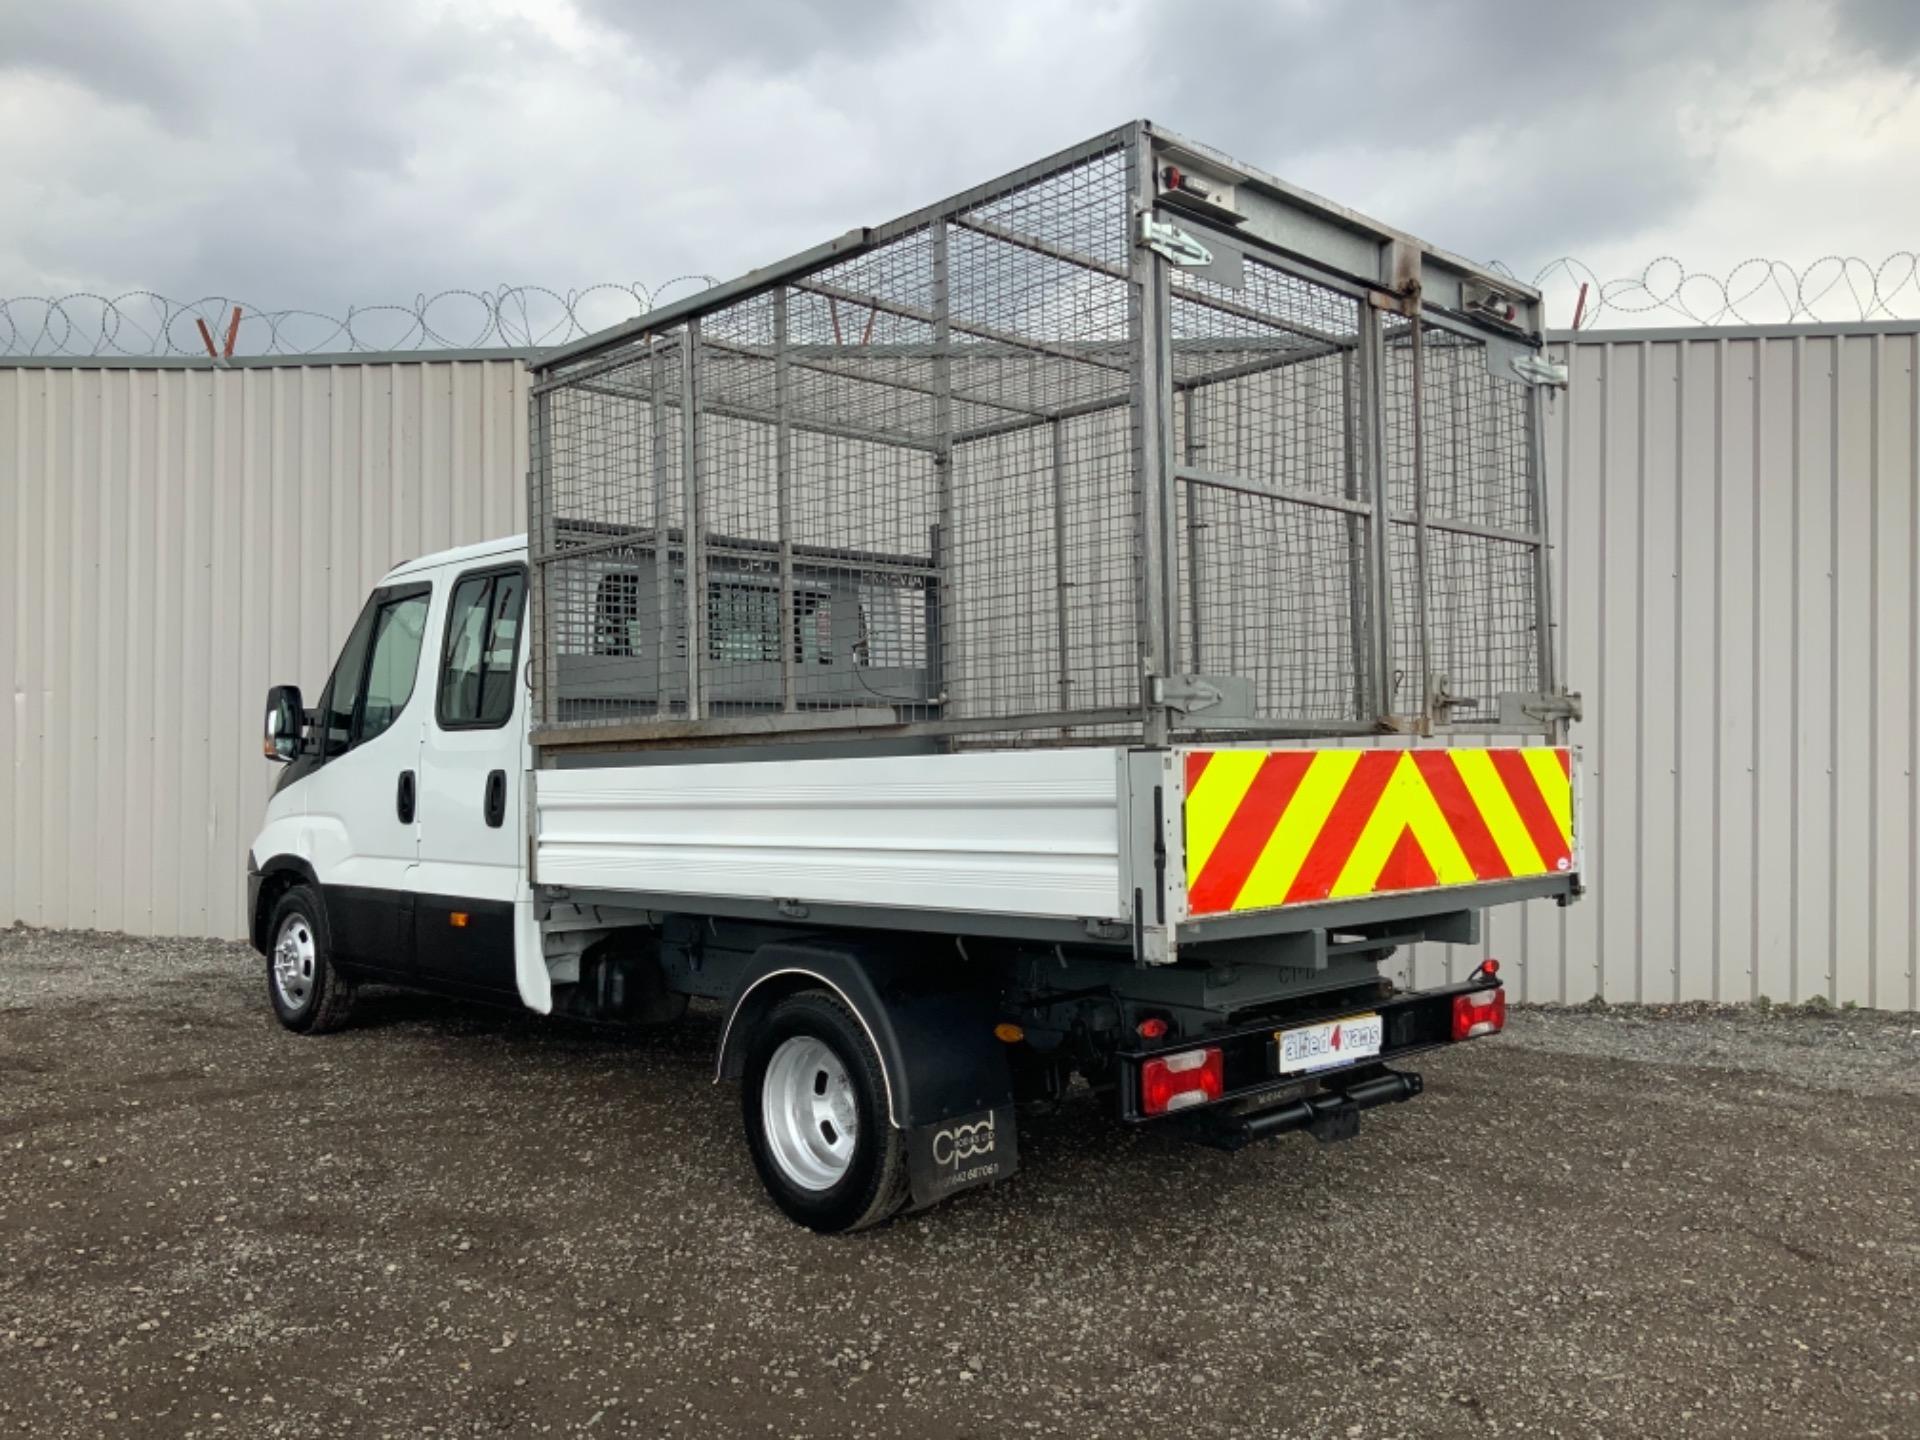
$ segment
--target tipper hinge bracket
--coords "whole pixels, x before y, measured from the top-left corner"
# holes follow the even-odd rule
[[[1519,378],[1528,384],[1557,389],[1566,389],[1570,382],[1570,369],[1567,363],[1548,359],[1532,353],[1514,355],[1508,363]]]
[[[1211,266],[1214,260],[1213,253],[1192,234],[1173,223],[1160,220],[1149,210],[1139,213],[1139,243],[1180,267],[1201,269]]]
[[[1176,675],[1153,677],[1152,682],[1152,703],[1165,706],[1186,715],[1216,721],[1252,719],[1254,711],[1254,699],[1251,679],[1238,676]]]
[[[1582,696],[1577,692],[1543,693],[1503,692],[1498,696],[1499,712],[1499,725],[1502,729],[1531,730],[1543,724],[1564,721],[1578,722],[1583,719]]]

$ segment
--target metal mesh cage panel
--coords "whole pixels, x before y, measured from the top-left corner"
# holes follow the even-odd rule
[[[1354,371],[1361,313],[1356,299],[1248,258],[1242,288],[1178,274],[1170,307],[1176,412],[1178,532],[1184,659],[1195,674],[1243,677],[1252,682],[1255,719],[1270,722],[1363,722],[1371,716],[1368,635],[1371,507],[1360,462]]]
[[[1542,526],[1533,482],[1528,387],[1493,373],[1486,343],[1449,331],[1423,326],[1419,338],[1417,406],[1414,327],[1397,321],[1387,333],[1384,368],[1385,478],[1392,518],[1389,528],[1394,653],[1398,660],[1393,708],[1408,714],[1433,704],[1437,718],[1454,723],[1491,722],[1498,717],[1498,695],[1540,689],[1536,564]]]
[[[1126,402],[1135,372],[1127,271],[1127,154],[1116,147],[976,202],[847,259],[676,326],[627,358],[585,366],[542,394],[534,551],[550,618],[538,659],[545,724],[888,708],[893,719],[977,722],[1139,706],[1134,456]]]
[[[1527,389],[1491,372],[1484,345],[1450,328],[1425,330],[1416,403],[1411,325],[1368,304],[1369,286],[1218,235],[1204,265],[1154,249],[1135,223],[1151,146],[1131,129],[667,315],[652,326],[555,359],[536,387],[530,509],[538,715],[548,732],[685,721],[700,732],[917,724],[961,743],[1060,743],[1202,731],[1264,735],[1365,731],[1439,703],[1436,719],[1487,719],[1502,691],[1538,688],[1538,516]],[[1213,715],[1155,696],[1158,676],[1188,695],[1217,683],[1232,700]]]

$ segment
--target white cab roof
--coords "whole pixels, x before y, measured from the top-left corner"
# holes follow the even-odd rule
[[[444,566],[493,559],[508,560],[525,558],[528,538],[523,534],[480,542],[404,561],[388,572],[381,584],[387,584],[399,578]]]

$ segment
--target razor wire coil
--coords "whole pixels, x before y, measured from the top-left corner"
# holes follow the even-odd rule
[[[112,296],[90,293],[0,299],[0,355],[31,357],[206,357],[209,350],[200,323],[222,349],[234,309],[241,311],[232,354],[238,357],[503,348],[537,349],[566,343],[649,311],[671,298],[718,283],[710,276],[686,276],[651,289],[639,283],[606,283],[563,292],[540,286],[503,286],[491,291],[452,289],[417,295],[412,302],[353,307],[338,315],[303,309],[269,309],[226,295],[182,301],[144,290]]]
[[[1549,324],[1586,329],[1656,322],[1705,327],[1920,320],[1920,254],[1902,250],[1876,263],[1857,257],[1830,255],[1803,266],[1757,256],[1740,263],[1724,274],[1691,270],[1678,258],[1664,255],[1629,276],[1606,280],[1577,258],[1564,256],[1539,269],[1531,283],[1546,296]],[[1583,307],[1579,296],[1582,285],[1587,288]]]
[[[353,307],[338,315],[307,309],[268,309],[225,295],[182,302],[145,289],[111,296],[90,293],[0,299],[0,355],[23,357],[200,357],[208,354],[199,323],[222,346],[235,307],[241,311],[233,353],[237,357],[380,353],[436,350],[537,349],[564,344],[647,312],[666,301],[718,283],[712,276],[682,276],[653,288],[637,283],[610,282],[561,291],[541,286],[502,286],[490,291],[455,288],[415,296],[412,302]],[[1631,275],[1606,280],[1577,257],[1562,257],[1537,270],[1530,283],[1546,295],[1549,324],[1590,329],[1655,322],[1703,327],[1920,320],[1920,252],[1900,251],[1876,263],[1857,257],[1831,255],[1800,267],[1779,259],[1750,258],[1724,274],[1691,270],[1676,257],[1662,256]]]

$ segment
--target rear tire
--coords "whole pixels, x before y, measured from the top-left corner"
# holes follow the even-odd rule
[[[749,1042],[740,1092],[749,1154],[768,1192],[790,1219],[821,1233],[838,1233],[878,1226],[899,1211],[909,1196],[905,1136],[890,1123],[883,1064],[859,1019],[840,999],[824,991],[805,991],[778,1003]]]
[[[275,905],[269,929],[271,943],[266,959],[267,991],[276,1016],[287,1029],[302,1034],[322,1034],[342,1028],[348,1022],[354,999],[354,988],[333,965],[324,907],[313,888],[300,883],[289,888]]]

